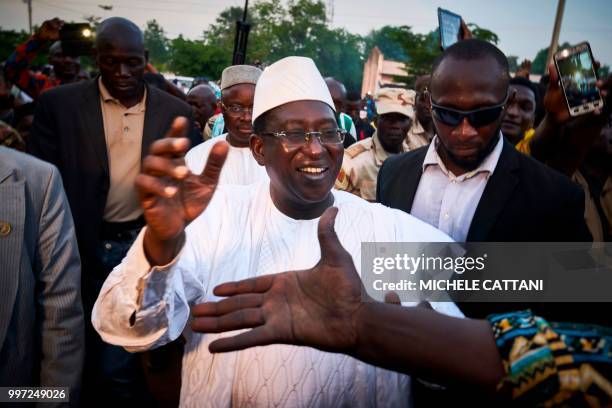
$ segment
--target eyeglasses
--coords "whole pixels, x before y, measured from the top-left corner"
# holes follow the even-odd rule
[[[485,126],[492,123],[498,119],[505,108],[509,95],[506,95],[503,102],[499,104],[468,111],[459,110],[446,107],[436,104],[431,99],[431,94],[430,96],[430,101],[432,109],[433,117],[437,120],[449,126],[457,126],[467,117],[469,123],[476,128]]]
[[[253,108],[252,107],[246,108],[245,107],[232,105],[233,106],[228,106],[221,102],[221,105],[223,108],[229,115],[238,117],[239,116],[246,113],[251,114],[253,110]]]
[[[300,147],[311,141],[313,137],[316,137],[321,144],[326,145],[337,145],[343,143],[346,133],[343,129],[327,129],[318,131],[306,132],[302,130],[297,130],[274,132],[270,132],[260,133],[264,136],[272,136],[282,141],[288,147]]]

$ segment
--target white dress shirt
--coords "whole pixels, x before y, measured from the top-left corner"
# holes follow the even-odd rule
[[[446,167],[437,153],[438,136],[435,136],[427,151],[423,165],[423,173],[420,180],[410,213],[414,216],[441,230],[458,242],[464,242],[467,237],[475,212],[489,178],[496,168],[503,146],[503,138],[500,132],[499,140],[491,152],[476,169],[457,177],[450,171]]]
[[[229,147],[229,152],[221,172],[219,179],[219,185],[227,184],[246,185],[254,183],[263,180],[268,180],[268,176],[264,166],[259,165],[253,156],[249,147],[234,147],[228,143]],[[200,174],[204,168],[211,150],[214,145],[222,140],[227,141],[227,133],[206,141],[189,150],[185,157],[186,164],[192,173],[196,174]]]
[[[177,258],[167,266],[151,268],[143,252],[143,230],[123,261],[111,273],[105,282],[92,313],[92,323],[105,342],[125,347],[131,351],[141,351],[160,346],[173,340],[183,333],[186,339],[182,368],[181,406],[234,407],[351,407],[374,406],[397,407],[410,405],[410,378],[405,375],[378,368],[345,355],[323,352],[312,348],[286,345],[273,345],[212,355],[207,346],[216,339],[237,334],[202,334],[192,332],[190,326],[190,306],[219,299],[211,292],[220,283],[285,271],[311,268],[321,259],[317,233],[318,219],[298,220],[286,216],[275,207],[270,197],[268,181],[246,186],[220,186],[205,211],[187,227],[185,244]],[[339,208],[335,223],[335,229],[343,246],[352,255],[357,271],[361,271],[361,242],[450,242],[448,236],[406,213],[368,202],[344,191],[333,191],[334,205]],[[463,316],[452,302],[433,304],[434,309],[456,316]],[[133,325],[129,318],[134,314]]]

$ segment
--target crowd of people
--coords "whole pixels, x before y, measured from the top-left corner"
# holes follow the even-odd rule
[[[610,77],[597,82],[605,107],[579,117],[570,116],[554,65],[538,84],[530,81],[528,71],[511,75],[506,56],[492,43],[469,38],[448,47],[412,88],[382,87],[372,97],[349,89],[334,77],[323,77],[312,59],[292,55],[266,66],[234,65],[224,69],[216,89],[207,82],[195,83],[186,94],[149,64],[142,31],[128,19],[113,17],[100,22],[94,39],[95,76],[82,71],[78,57],[64,55],[59,37],[62,20],[49,20],[1,65],[0,84],[0,387],[69,387],[71,406],[145,405],[158,406],[434,406],[446,404],[545,406],[606,406],[612,403],[612,314],[607,303],[494,303],[434,302],[403,306],[394,292],[382,303],[364,300],[360,258],[362,242],[566,242],[610,242],[612,231],[612,121]],[[33,71],[31,63],[46,45],[50,45],[48,72]]]

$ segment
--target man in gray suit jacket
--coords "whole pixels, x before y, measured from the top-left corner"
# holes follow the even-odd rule
[[[0,386],[42,386],[69,387],[69,399],[73,405],[78,405],[84,354],[84,320],[80,294],[80,262],[71,212],[66,199],[58,170],[53,166],[26,154],[0,146]]]

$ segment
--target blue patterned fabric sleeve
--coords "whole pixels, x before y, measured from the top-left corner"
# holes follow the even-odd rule
[[[522,406],[607,406],[612,403],[612,328],[593,325],[566,323],[551,323],[527,310],[489,316],[496,343],[503,362],[506,375],[498,387],[499,391],[507,395]]]

